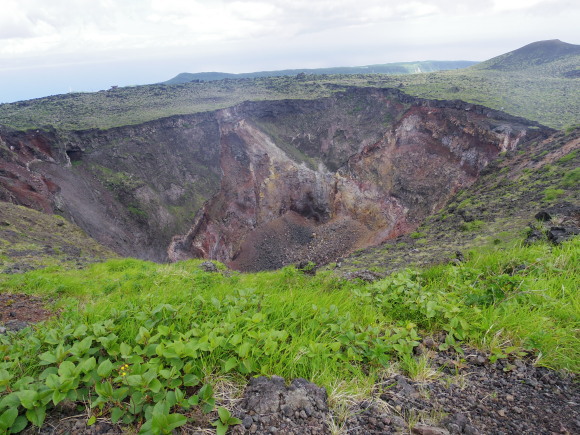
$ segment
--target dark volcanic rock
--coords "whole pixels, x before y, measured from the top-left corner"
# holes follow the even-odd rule
[[[4,323],[6,330],[11,331],[19,331],[29,326],[29,323],[25,321],[15,320],[9,320]]]
[[[329,433],[326,423],[329,417],[329,412],[327,404],[327,395],[325,390],[303,379],[296,379],[287,387],[283,378],[275,376],[271,378],[261,377],[252,379],[247,387],[240,405],[241,411],[237,414],[244,424],[234,427],[233,433],[284,434],[325,434]]]
[[[580,234],[580,229],[576,227],[551,227],[548,232],[548,239],[555,244],[558,244],[573,237],[574,236]]]
[[[545,211],[552,215],[559,216],[562,220],[567,225],[575,227],[580,227],[580,205],[576,204],[572,204],[568,202],[563,202],[550,207]]]
[[[340,421],[328,408],[325,390],[298,378],[288,388],[282,378],[274,377],[270,379],[263,377],[252,379],[245,392],[236,414],[243,421],[232,433],[331,434],[328,424],[333,419],[343,433],[355,435],[408,433],[436,435],[451,434],[486,434],[515,433],[528,434],[577,433],[580,428],[580,389],[573,376],[566,375],[533,365],[531,360],[513,359],[490,363],[487,355],[472,349],[466,349],[463,357],[452,352],[431,352],[429,359],[440,375],[435,379],[424,381],[415,381],[403,375],[393,375],[380,380],[375,388],[377,397],[351,405],[347,419]],[[424,342],[426,348],[432,349],[435,342],[430,338]]]
[[[534,216],[536,220],[542,221],[545,222],[550,221],[552,218],[550,214],[546,211],[543,210],[539,212]]]
[[[315,275],[316,273],[316,264],[312,262],[306,261],[302,261],[295,265],[295,266],[297,270],[299,270],[304,273],[310,275]]]
[[[545,235],[541,230],[534,228],[530,227],[528,230],[526,239],[524,240],[524,244],[526,245],[530,245],[537,242],[541,240],[545,240]]]
[[[206,272],[211,272],[213,273],[218,272],[218,268],[217,267],[213,262],[209,261],[206,261],[200,264],[200,268]]]
[[[450,433],[446,430],[441,428],[418,424],[413,427],[412,432],[413,434],[422,435],[447,435]]]
[[[381,384],[390,386],[380,397],[391,407],[406,416],[422,416],[428,423],[435,412],[444,417],[435,425],[424,423],[431,428],[419,433],[439,433],[443,429],[453,434],[489,434],[510,433],[533,434],[576,433],[580,428],[578,418],[580,414],[580,390],[573,377],[563,375],[545,368],[534,367],[529,360],[500,360],[493,364],[489,363],[486,355],[474,350],[467,349],[464,359],[450,353],[441,352],[431,360],[442,376],[437,380],[419,382],[408,379],[400,383],[400,374],[382,380]]]
[[[81,435],[114,435],[127,433],[126,429],[120,424],[113,424],[103,419],[99,419],[92,425],[87,425],[87,415],[78,415],[75,405],[70,409],[63,409],[64,407],[59,404],[58,408],[49,413],[44,425],[40,428],[31,425],[20,433],[24,435],[66,435],[70,434]]]
[[[344,277],[349,280],[354,280],[359,279],[366,282],[373,282],[383,278],[383,276],[375,272],[364,269],[362,270],[358,270],[353,272],[349,272],[345,274],[344,273]]]
[[[580,207],[567,203],[563,203],[550,207],[549,209],[538,212],[535,217],[538,221],[545,222],[549,222],[554,220],[553,216],[554,214],[563,225],[557,226],[553,226],[546,230],[538,229],[531,223],[528,230],[527,237],[524,243],[529,245],[538,241],[547,239],[553,243],[558,244],[575,236],[580,234]]]

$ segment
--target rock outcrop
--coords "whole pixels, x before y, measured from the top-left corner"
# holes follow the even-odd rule
[[[57,131],[52,129],[21,132],[0,128],[0,199],[51,213],[62,214],[103,244],[121,254],[160,261],[200,257],[221,261],[241,271],[270,269],[300,261],[329,262],[350,252],[414,230],[426,216],[441,208],[456,191],[472,184],[482,169],[501,152],[514,149],[518,144],[546,136],[551,131],[532,122],[479,106],[456,101],[433,101],[414,98],[392,89],[353,88],[323,99],[250,102],[212,112],[171,117],[138,125],[105,130]]]

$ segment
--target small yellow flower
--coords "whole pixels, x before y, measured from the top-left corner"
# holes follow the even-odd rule
[[[123,364],[119,369],[119,374],[122,376],[126,376],[127,374],[128,368],[129,370],[129,365],[127,364]]]

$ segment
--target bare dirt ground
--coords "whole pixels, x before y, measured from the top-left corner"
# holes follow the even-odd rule
[[[43,321],[55,314],[45,308],[46,302],[41,298],[24,294],[0,293],[0,328],[4,328],[7,330],[20,330],[32,323]]]

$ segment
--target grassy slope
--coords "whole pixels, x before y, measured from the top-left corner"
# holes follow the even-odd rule
[[[340,387],[345,394],[367,394],[381,374],[393,370],[400,359],[409,372],[426,363],[412,358],[412,350],[421,337],[443,330],[448,334],[441,348],[457,346],[461,340],[491,352],[492,358],[503,358],[531,351],[541,365],[580,372],[580,343],[578,336],[580,305],[577,286],[580,240],[576,239],[556,248],[542,243],[529,247],[490,248],[479,252],[461,266],[445,265],[419,272],[404,271],[372,284],[341,281],[327,271],[312,277],[290,268],[257,274],[211,273],[200,270],[198,260],[162,265],[129,259],[109,261],[80,270],[49,268],[20,275],[0,276],[0,292],[22,292],[49,297],[60,311],[59,317],[32,331],[0,336],[0,352],[8,357],[0,361],[0,414],[17,408],[21,415],[13,424],[25,424],[27,420],[41,422],[46,409],[64,400],[89,401],[102,417],[125,418],[128,423],[144,417],[149,425],[166,418],[185,424],[186,418],[168,414],[171,407],[213,409],[211,386],[219,390],[226,385],[244,385],[250,375],[280,375],[287,378],[304,377],[333,390]]]
[[[566,78],[548,73],[547,68],[537,67],[521,71],[508,71],[486,70],[472,68],[464,70],[414,76],[412,80],[401,77],[405,92],[410,94],[427,98],[444,99],[458,99],[502,110],[511,114],[537,121],[550,127],[560,129],[567,126],[580,123],[580,79]],[[563,70],[575,64],[580,66],[580,56],[576,56],[574,60],[551,64],[556,70],[559,66]]]
[[[114,253],[101,245],[88,236],[78,227],[59,216],[46,214],[24,207],[2,202],[0,209],[0,272],[6,270],[23,271],[40,267],[59,265],[67,267],[73,267],[116,257]]]
[[[450,71],[432,75],[425,75],[423,81],[415,80],[408,82],[407,92],[429,98],[446,99],[459,99],[480,104],[498,109],[557,128],[580,123],[580,82],[578,73],[580,69],[580,46],[553,40],[536,42],[460,71]]]

